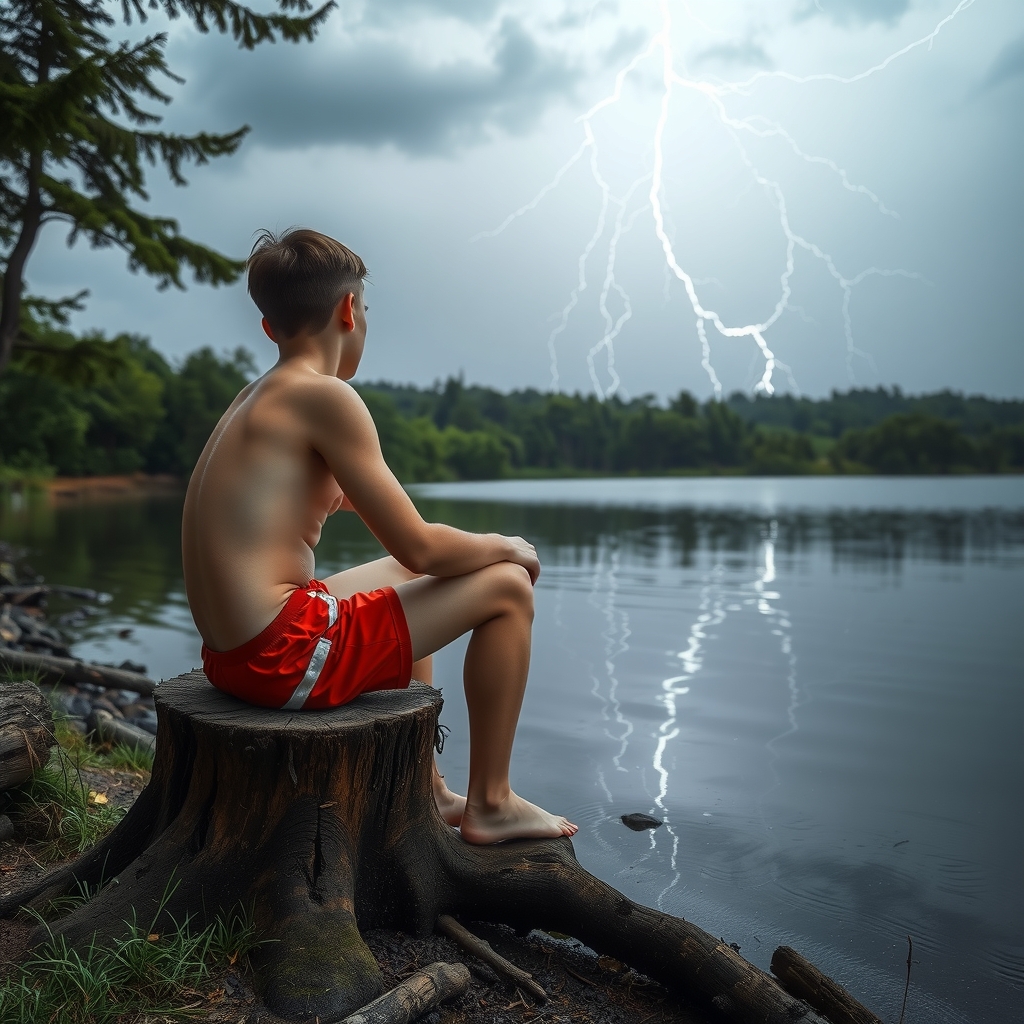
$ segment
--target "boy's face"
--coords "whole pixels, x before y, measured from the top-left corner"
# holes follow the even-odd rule
[[[363,300],[363,288],[361,283],[357,290],[347,294],[339,305],[339,321],[342,332],[342,348],[337,377],[347,381],[355,375],[364,350],[367,327],[366,314],[367,309]]]

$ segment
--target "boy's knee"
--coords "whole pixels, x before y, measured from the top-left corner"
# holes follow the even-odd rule
[[[501,562],[489,567],[493,572],[495,580],[502,598],[510,602],[517,610],[526,611],[532,616],[533,612],[533,586],[528,572],[523,566],[509,562]]]

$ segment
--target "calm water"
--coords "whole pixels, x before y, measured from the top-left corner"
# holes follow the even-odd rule
[[[998,1022],[1024,1019],[1024,819],[1024,479],[667,480],[506,482],[418,486],[415,498],[426,516],[470,529],[522,534],[537,543],[545,570],[538,585],[533,668],[516,748],[513,779],[518,790],[582,824],[574,845],[582,864],[635,899],[696,921],[766,968],[775,945],[791,944],[848,986],[887,1020],[899,1017],[909,932],[915,952],[907,1022]],[[115,597],[78,635],[77,652],[112,662],[132,657],[163,678],[197,665],[199,645],[183,597],[177,548],[180,502],[165,499],[55,508],[32,504],[0,510],[0,537],[23,544],[47,578],[104,588]],[[462,644],[439,654],[436,676],[446,695],[445,719],[452,729],[441,767],[453,784],[465,782],[468,749],[460,681]],[[379,552],[357,519],[339,514],[329,524],[318,552],[318,574],[328,574]],[[652,834],[629,832],[617,818],[629,811],[652,812],[667,823]]]

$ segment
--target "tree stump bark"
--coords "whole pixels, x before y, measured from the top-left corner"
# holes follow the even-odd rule
[[[253,708],[215,690],[199,672],[162,683],[156,695],[159,729],[152,780],[122,821],[96,848],[0,903],[0,917],[27,905],[35,908],[86,885],[98,892],[70,914],[36,930],[33,942],[63,935],[73,946],[119,935],[129,920],[160,933],[189,917],[199,927],[240,905],[252,908],[259,945],[252,956],[259,993],[270,1011],[285,1019],[339,1020],[380,995],[384,987],[380,970],[360,935],[360,928],[392,927],[416,934],[430,934],[440,913],[564,932],[685,994],[718,1018],[743,1024],[824,1024],[818,1015],[724,943],[690,923],[639,905],[580,868],[568,839],[511,842],[489,847],[470,846],[440,818],[431,795],[431,766],[442,696],[434,689],[415,683],[407,690],[370,693],[337,710],[294,713]]]
[[[0,792],[17,787],[28,781],[32,774],[47,761],[50,749],[55,743],[53,718],[49,703],[38,687],[29,680],[0,684]]]

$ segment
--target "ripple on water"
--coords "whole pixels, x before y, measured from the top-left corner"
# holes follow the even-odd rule
[[[1004,946],[985,951],[983,959],[999,977],[1018,990],[1024,989],[1024,945]]]
[[[935,889],[951,895],[972,900],[978,900],[984,895],[986,884],[985,875],[979,865],[965,860],[942,857],[937,860]]]

